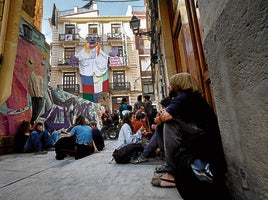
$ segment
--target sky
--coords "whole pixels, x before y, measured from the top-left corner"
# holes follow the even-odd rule
[[[80,8],[87,4],[90,1],[84,0],[43,0],[43,12],[42,27],[42,31],[41,31],[45,36],[47,41],[50,45],[51,41],[51,29],[49,24],[48,19],[52,17],[53,4],[55,3],[56,6],[58,10],[62,11],[66,10],[70,10],[74,8],[76,5],[79,9]],[[139,1],[121,2],[98,2],[99,15],[102,16],[116,16],[125,15],[127,10],[128,5],[137,6],[144,6],[144,0],[137,0]],[[114,0],[98,0],[101,1],[116,1]],[[117,0],[120,1],[125,1],[123,0]],[[96,2],[98,1],[94,1],[92,2]]]

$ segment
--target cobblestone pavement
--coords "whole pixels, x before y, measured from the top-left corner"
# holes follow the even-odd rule
[[[117,141],[105,140],[106,149],[98,153],[94,154],[79,160],[74,160],[74,158],[68,157],[63,160],[59,161],[55,159],[55,152],[51,151],[46,154],[41,155],[25,154],[12,154],[0,156],[0,199],[7,200],[84,200],[152,200],[169,199],[171,200],[182,199],[175,188],[160,188],[152,186],[150,182],[155,168],[160,161],[151,161],[147,163],[138,165],[129,164],[121,165],[115,163],[114,160],[110,165],[112,151],[114,150]]]

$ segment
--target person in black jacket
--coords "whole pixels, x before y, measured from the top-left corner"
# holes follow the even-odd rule
[[[225,175],[227,171],[227,167],[222,146],[221,138],[217,118],[213,110],[203,98],[201,89],[195,78],[188,73],[179,73],[171,76],[169,90],[170,94],[176,94],[165,111],[158,115],[154,121],[158,124],[164,124],[163,134],[166,162],[175,178],[176,187],[183,199],[195,200],[198,199],[228,199],[225,183]]]
[[[89,124],[92,129],[92,138],[98,150],[99,151],[103,150],[104,146],[105,148],[104,139],[101,132],[100,131],[97,126],[97,123],[94,121],[90,121]]]

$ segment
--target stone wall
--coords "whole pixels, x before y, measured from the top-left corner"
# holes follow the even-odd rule
[[[206,53],[206,57],[212,81],[217,111],[225,152],[227,158],[229,171],[228,178],[228,183],[233,195],[237,199],[249,200],[256,199],[268,199],[268,173],[267,169],[268,163],[268,128],[267,124],[268,114],[268,69],[267,65],[268,51],[268,26],[267,22],[268,10],[268,1],[264,0],[244,0],[214,1],[207,0],[199,2],[202,24],[205,32],[204,47]]]

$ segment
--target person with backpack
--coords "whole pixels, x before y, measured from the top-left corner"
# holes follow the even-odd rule
[[[140,107],[142,103],[142,95],[139,95],[137,98],[137,100],[134,105],[134,112],[135,112],[140,109]]]
[[[135,115],[133,112],[129,112],[125,114],[123,118],[123,124],[120,130],[118,140],[117,148],[121,147],[127,144],[134,143],[138,141],[142,138],[142,132],[145,130],[143,126],[135,133],[133,131],[133,125],[134,125],[136,120]]]
[[[136,154],[143,151],[143,147],[140,141],[142,137],[142,132],[145,130],[143,126],[135,133],[133,131],[133,126],[136,120],[135,118],[135,114],[133,112],[129,112],[124,115],[123,120],[123,124],[120,130],[119,135],[118,142],[117,146],[112,155],[115,161],[119,164],[124,164],[129,163],[132,157]]]
[[[127,100],[124,96],[124,98],[122,98],[121,103],[119,109],[120,118],[122,121],[123,117],[123,112],[124,110],[128,110]]]

